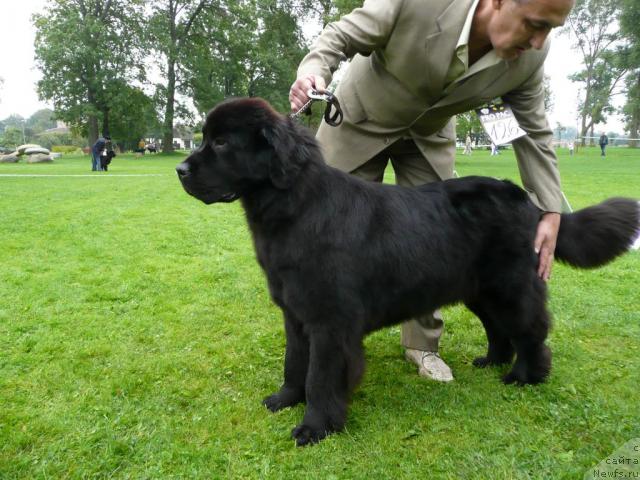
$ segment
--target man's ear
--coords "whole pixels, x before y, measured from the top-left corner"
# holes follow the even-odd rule
[[[295,157],[295,142],[290,133],[292,126],[288,125],[287,120],[277,120],[261,129],[260,133],[272,151],[272,154],[269,165],[269,176],[275,188],[284,189],[290,188],[296,175],[300,169],[300,163]]]

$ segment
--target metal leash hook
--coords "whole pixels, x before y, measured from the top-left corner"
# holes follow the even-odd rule
[[[332,92],[328,91],[321,93],[318,92],[314,89],[308,89],[307,94],[310,100],[306,103],[296,112],[290,115],[294,119],[304,112],[308,112],[311,105],[314,101],[323,101],[327,103],[324,114],[324,119],[327,124],[334,127],[339,126],[343,119],[343,114],[338,100]],[[332,108],[335,109],[332,114]]]

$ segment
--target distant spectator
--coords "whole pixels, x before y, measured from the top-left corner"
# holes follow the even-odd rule
[[[575,142],[571,141],[568,143],[568,147],[570,156],[573,156],[574,152],[574,143]]]
[[[155,143],[151,144],[151,143],[146,145],[146,149],[150,152],[148,153],[156,153],[157,151],[157,147]]]
[[[101,157],[102,153],[105,149],[107,141],[110,140],[110,136],[105,135],[98,138],[92,147],[91,151],[92,155],[92,171],[102,171]]]
[[[608,144],[608,138],[606,134],[602,133],[602,134],[599,139],[599,143],[601,150],[601,156],[606,156],[605,151]]]
[[[493,142],[491,142],[491,156],[498,155],[499,155],[499,150],[497,145]]]
[[[139,153],[144,155],[146,147],[146,144],[143,138],[138,143],[137,147],[134,151],[135,153]]]
[[[471,155],[472,151],[472,140],[469,134],[468,133],[465,139],[465,148],[463,154],[466,155]]]

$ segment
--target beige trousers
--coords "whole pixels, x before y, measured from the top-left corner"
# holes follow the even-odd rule
[[[385,170],[389,162],[392,164],[396,178],[396,184],[404,186],[415,186],[435,181],[441,180],[415,144],[412,139],[401,139],[394,143],[365,163],[350,173],[368,181],[382,182]],[[443,329],[443,321],[440,314],[438,310],[432,314],[427,314],[405,322],[401,328],[401,343],[406,348],[429,351],[438,351],[438,345]]]

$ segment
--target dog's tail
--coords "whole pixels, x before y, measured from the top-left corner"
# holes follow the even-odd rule
[[[640,202],[631,199],[619,198],[612,198],[594,206],[586,208],[570,214],[562,214],[555,254],[556,259],[574,266],[582,268],[593,268],[606,264],[618,256],[628,251],[638,240],[640,233]]]

